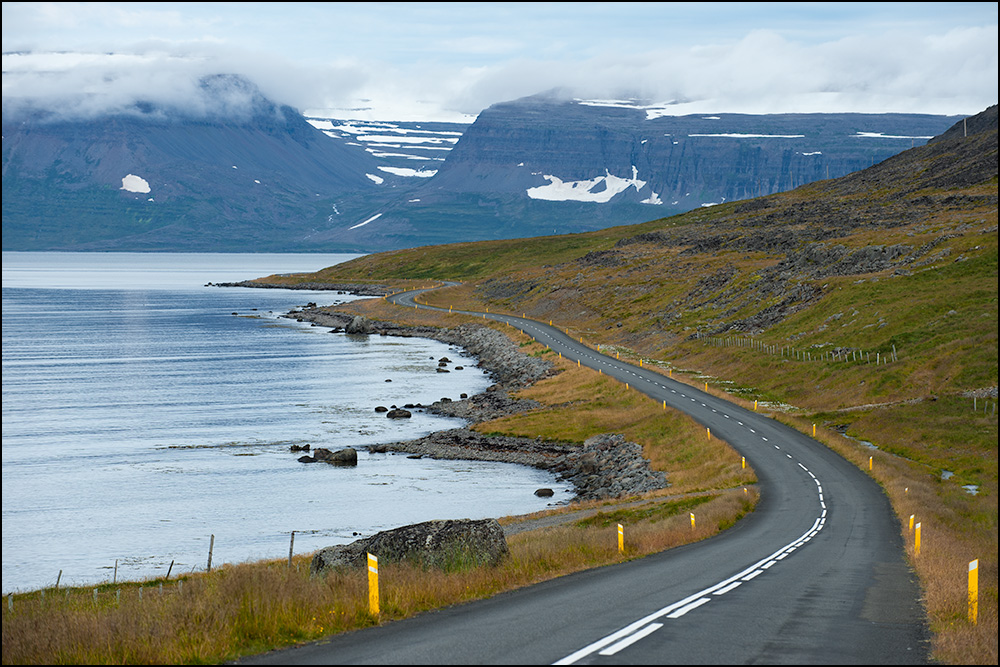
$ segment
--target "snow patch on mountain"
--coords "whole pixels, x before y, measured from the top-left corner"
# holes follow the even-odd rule
[[[376,220],[383,215],[379,213],[362,222],[349,228],[351,230],[364,226]]]
[[[541,174],[549,183],[545,185],[533,187],[526,190],[527,195],[533,199],[552,201],[572,201],[604,203],[633,186],[637,192],[646,186],[646,181],[638,179],[638,169],[633,165],[631,179],[618,177],[605,170],[605,176],[597,177],[588,180],[572,181],[565,181],[553,175]],[[655,192],[642,203],[657,204],[662,203]]]
[[[918,136],[896,135],[887,135],[881,132],[857,132],[856,137],[890,139],[911,139],[929,140],[933,138],[933,136]]]
[[[437,173],[437,170],[423,170],[404,168],[395,167],[377,166],[378,169],[394,175],[405,177],[410,177],[429,178],[433,176]]]
[[[122,186],[120,189],[135,193],[149,193],[151,190],[147,181],[141,177],[131,174],[129,174],[122,178]]]
[[[712,134],[688,134],[687,137],[701,137],[724,138],[803,138],[806,136],[801,134],[789,135],[752,134],[746,133],[714,133]]]

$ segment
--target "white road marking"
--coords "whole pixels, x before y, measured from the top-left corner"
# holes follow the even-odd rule
[[[600,655],[613,655],[630,645],[642,639],[663,626],[661,623],[652,623],[633,635],[627,637],[600,652]]]

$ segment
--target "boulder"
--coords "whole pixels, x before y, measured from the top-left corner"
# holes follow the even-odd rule
[[[345,332],[349,334],[370,334],[372,329],[370,322],[364,317],[359,315],[354,317],[350,323],[346,325]]]
[[[411,412],[407,410],[399,408],[394,408],[386,413],[387,418],[394,419],[411,418]]]
[[[313,451],[313,460],[319,462],[325,462],[333,465],[350,466],[356,466],[358,461],[356,449],[351,448],[347,448],[334,452],[324,448],[318,448]]]
[[[321,575],[332,569],[364,566],[367,562],[367,552],[375,555],[381,563],[408,562],[423,566],[450,570],[485,565],[495,566],[508,556],[509,552],[502,528],[495,519],[472,520],[471,519],[430,521],[381,532],[371,537],[358,540],[350,544],[323,548],[314,555],[311,565],[312,575]]]
[[[539,497],[550,497],[554,496],[554,491],[550,488],[538,488],[533,494]]]

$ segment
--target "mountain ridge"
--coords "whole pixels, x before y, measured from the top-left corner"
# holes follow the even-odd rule
[[[739,115],[675,117],[542,95],[492,106],[469,125],[367,123],[304,118],[297,110],[268,101],[249,80],[220,74],[203,79],[197,99],[185,110],[142,102],[111,116],[87,121],[5,112],[3,130],[3,248],[9,250],[282,251],[368,252],[458,241],[584,232],[774,191],[858,169],[946,128],[955,119],[921,115]]]

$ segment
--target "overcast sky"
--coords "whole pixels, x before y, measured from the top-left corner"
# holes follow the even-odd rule
[[[358,118],[470,120],[487,106],[559,87],[582,98],[640,98],[652,103],[680,101],[676,113],[729,112],[901,112],[974,114],[997,102],[998,72],[997,3],[337,3],[2,3],[3,107],[26,98],[67,112],[97,112],[126,106],[137,98],[186,105],[200,75],[233,72],[247,76],[270,98],[309,113]]]

